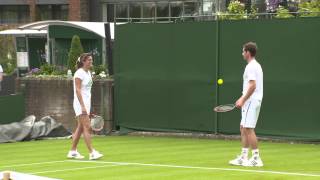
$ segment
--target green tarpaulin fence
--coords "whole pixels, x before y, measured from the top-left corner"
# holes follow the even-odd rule
[[[232,103],[241,95],[242,79],[245,63],[241,55],[243,44],[248,41],[256,41],[259,47],[257,59],[262,65],[264,72],[264,97],[260,116],[257,127],[258,134],[272,136],[301,138],[320,139],[320,113],[319,108],[320,94],[320,18],[300,18],[296,19],[250,20],[208,22],[196,22],[169,24],[128,24],[116,26],[115,57],[115,119],[118,126],[129,129],[140,130],[186,132],[207,132],[212,133],[239,134],[240,110],[216,115],[211,109],[217,104]],[[217,87],[216,82],[218,78],[224,78],[224,85]]]

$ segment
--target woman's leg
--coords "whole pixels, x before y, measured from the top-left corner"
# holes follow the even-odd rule
[[[82,133],[83,133],[83,128],[79,119],[81,118],[77,117],[77,127],[75,131],[72,136],[72,146],[71,150],[76,151],[78,143]]]
[[[80,122],[83,129],[83,136],[88,149],[91,154],[93,150],[93,149],[91,141],[91,133],[90,120],[88,115],[80,115]]]

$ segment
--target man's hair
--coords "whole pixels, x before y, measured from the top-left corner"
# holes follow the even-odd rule
[[[254,42],[249,42],[243,45],[244,51],[249,51],[251,55],[252,56],[254,56],[252,57],[256,56],[257,48],[257,44]]]

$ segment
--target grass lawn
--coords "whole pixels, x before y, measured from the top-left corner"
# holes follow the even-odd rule
[[[160,137],[116,136],[109,136],[105,137],[94,137],[93,142],[96,149],[105,155],[101,160],[95,161],[88,161],[88,154],[85,146],[83,140],[80,141],[79,150],[86,157],[83,161],[65,159],[71,143],[71,140],[43,140],[27,142],[10,143],[0,144],[0,171],[8,170],[48,177],[70,180],[100,180],[104,179],[109,180],[117,179],[130,180],[148,180],[152,179],[167,180],[176,180],[225,179],[255,179],[259,180],[270,179],[300,179],[320,179],[320,145],[261,142],[260,147],[261,156],[264,162],[265,166],[261,168],[253,167],[240,167],[228,165],[228,161],[234,158],[240,151],[240,141],[203,139]]]

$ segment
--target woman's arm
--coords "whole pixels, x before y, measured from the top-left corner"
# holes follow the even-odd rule
[[[83,99],[81,93],[81,86],[82,80],[78,78],[75,78],[75,82],[76,92],[77,97],[81,106],[82,112],[82,114],[86,115],[88,114],[84,105]]]

